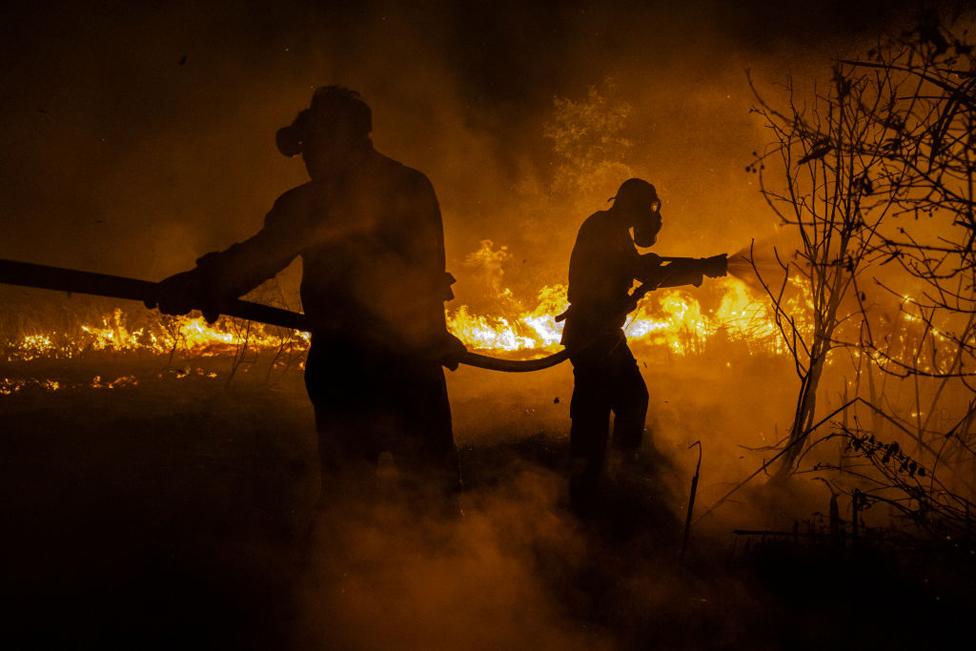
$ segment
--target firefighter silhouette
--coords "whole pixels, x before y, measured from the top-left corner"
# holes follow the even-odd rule
[[[659,198],[653,184],[633,177],[621,185],[609,209],[597,212],[586,219],[579,230],[570,261],[568,295],[570,307],[562,317],[566,321],[562,341],[570,353],[575,382],[570,408],[572,422],[570,448],[570,497],[575,510],[586,513],[592,511],[606,462],[611,412],[613,417],[612,451],[625,464],[634,463],[642,441],[649,394],[623,330],[627,313],[636,307],[637,297],[655,288],[688,285],[700,286],[703,276],[718,277],[726,274],[726,259],[724,255],[701,260],[683,259],[666,261],[652,253],[641,254],[635,246],[650,247],[655,243],[662,224]],[[639,293],[630,292],[635,280],[642,282]]]
[[[186,313],[192,307],[206,305],[213,316],[220,312],[221,303],[249,292],[301,256],[303,267],[300,298],[313,329],[305,372],[307,392],[314,407],[322,468],[323,500],[335,498],[335,489],[370,491],[380,453],[391,451],[402,480],[424,495],[451,496],[459,488],[460,477],[442,363],[454,369],[464,346],[446,330],[443,302],[452,298],[453,277],[446,273],[442,221],[434,189],[425,175],[379,153],[371,144],[372,110],[356,92],[337,85],[315,89],[310,106],[277,133],[277,147],[286,156],[301,155],[311,180],[282,194],[275,202],[258,234],[225,250],[204,255],[194,269],[167,278],[161,285],[160,309],[169,313]]]

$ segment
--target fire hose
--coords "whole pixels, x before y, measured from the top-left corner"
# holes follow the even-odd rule
[[[148,304],[156,304],[159,294],[159,283],[124,277],[10,260],[0,259],[0,283],[36,288],[138,301]],[[274,326],[309,332],[311,328],[308,318],[301,313],[238,299],[221,305],[221,314]],[[467,351],[458,360],[461,364],[489,370],[513,373],[538,371],[555,366],[569,358],[569,351],[563,350],[538,359],[516,360],[498,358]]]

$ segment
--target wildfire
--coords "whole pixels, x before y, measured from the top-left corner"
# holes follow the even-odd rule
[[[135,327],[130,321],[131,317],[120,308],[92,323],[81,324],[75,333],[59,331],[33,332],[0,345],[8,362],[21,362],[42,359],[70,359],[90,351],[106,351],[116,353],[146,353],[156,355],[172,355],[179,352],[193,356],[208,357],[235,354],[244,344],[253,352],[307,347],[310,335],[257,324],[247,324],[239,320],[223,318],[211,325],[202,317],[187,316],[173,317],[154,314],[152,318]]]
[[[520,351],[552,351],[558,349],[563,325],[555,321],[555,316],[564,311],[568,305],[565,286],[561,285],[544,286],[538,294],[536,307],[515,315],[483,315],[471,314],[468,307],[463,305],[447,315],[448,329],[473,350],[513,352]],[[507,297],[512,293],[504,288],[500,290]]]
[[[69,382],[62,379],[42,378],[0,378],[0,396],[9,396],[23,392],[33,391],[54,392],[70,389],[86,388],[95,389],[112,389],[133,387],[138,386],[139,382],[135,376],[131,375],[120,376],[112,380],[105,381],[97,374],[88,383]]]
[[[778,330],[766,301],[759,297],[743,282],[734,278],[724,278],[715,285],[721,297],[717,307],[707,310],[691,292],[679,289],[662,290],[648,295],[629,318],[625,326],[628,339],[638,344],[667,347],[671,352],[681,355],[701,353],[710,339],[717,336],[747,344],[751,350],[778,353],[783,352]],[[565,310],[568,305],[565,285],[550,285],[539,291],[536,307],[514,315],[490,315],[472,314],[465,305],[448,314],[448,328],[473,350],[492,352],[550,352],[558,350],[563,324],[555,322],[555,316]]]
[[[200,316],[167,316],[139,309],[128,312],[118,309],[70,330],[38,329],[0,338],[0,362],[14,364],[78,358],[90,355],[130,355],[168,358],[165,378],[197,377],[214,380],[219,374],[191,363],[193,359],[226,357],[235,361],[227,375],[230,379],[243,363],[244,372],[260,358],[273,369],[301,369],[311,335],[226,317],[209,324]],[[627,319],[624,330],[636,350],[664,350],[678,356],[715,354],[715,346],[733,342],[746,355],[790,355],[769,298],[735,277],[725,277],[700,288],[672,288],[649,293]],[[492,283],[488,289],[498,312],[481,314],[463,304],[446,312],[447,327],[471,350],[498,356],[527,358],[559,351],[563,325],[554,318],[568,307],[566,286],[558,284],[544,286],[530,302],[521,303],[503,283]],[[107,379],[97,375],[87,382],[62,378],[0,377],[0,398],[31,390],[50,392],[68,389],[118,389],[137,386],[140,380],[129,374]],[[781,307],[801,333],[808,331],[812,300],[808,287],[794,279]],[[917,353],[908,332],[922,320],[901,310],[900,326],[892,335],[902,350],[866,351],[879,365]],[[920,361],[942,371],[947,357]],[[948,340],[942,331],[935,330],[938,340]]]
[[[243,347],[250,353],[305,351],[310,335],[224,318],[210,325],[200,316],[171,317],[154,314],[136,319],[119,308],[94,322],[81,324],[75,333],[54,330],[29,332],[0,345],[7,362],[27,362],[40,359],[69,359],[93,351],[198,357],[210,357],[239,354]],[[716,282],[713,289],[721,294],[716,307],[706,309],[690,291],[672,289],[649,293],[628,320],[625,327],[628,337],[637,344],[665,347],[677,355],[701,354],[709,340],[717,336],[746,343],[753,349],[776,353],[782,352],[777,329],[766,302],[740,280],[728,278]],[[525,310],[512,300],[510,290],[498,287],[508,314],[476,314],[465,304],[447,312],[448,328],[472,350],[526,356],[559,350],[563,324],[554,318],[568,307],[565,285],[544,286],[535,297],[535,305]]]

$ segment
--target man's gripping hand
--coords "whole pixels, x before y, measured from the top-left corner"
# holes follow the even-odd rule
[[[711,278],[716,278],[726,276],[728,272],[728,257],[726,253],[702,259],[702,273]]]
[[[438,360],[442,365],[453,371],[457,369],[464,355],[468,352],[466,347],[463,342],[451,333],[446,333],[434,352],[434,358]]]
[[[663,263],[663,259],[658,255],[654,253],[645,253],[640,255],[641,264],[646,272],[651,272],[659,270]]]
[[[176,315],[184,315],[195,309],[200,309],[203,313],[208,322],[214,322],[219,316],[219,310],[210,298],[211,290],[199,267],[188,271],[175,274],[158,283],[158,289],[155,301],[147,300],[146,305],[151,308],[158,307],[163,314]]]

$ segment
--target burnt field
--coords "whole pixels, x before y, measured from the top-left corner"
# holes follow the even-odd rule
[[[57,379],[57,391],[37,380],[0,399],[0,501],[3,521],[4,633],[9,648],[201,647],[212,648],[865,648],[933,648],[966,627],[974,564],[967,544],[910,545],[894,537],[829,535],[827,497],[799,481],[789,490],[746,489],[716,515],[696,522],[688,552],[680,559],[684,513],[695,456],[686,445],[699,437],[707,447],[698,513],[729,487],[724,475],[753,467],[754,457],[730,462],[720,440],[729,413],[761,415],[786,390],[767,385],[731,392],[737,373],[687,361],[680,376],[664,364],[644,368],[652,393],[652,435],[657,451],[645,450],[645,473],[608,482],[604,513],[586,524],[568,513],[565,494],[569,368],[514,379],[468,369],[449,376],[464,477],[464,519],[456,523],[418,519],[398,501],[393,465],[382,463],[384,498],[369,510],[335,499],[328,512],[315,511],[319,474],[311,415],[298,372],[265,376],[258,367],[226,383],[227,359],[198,360],[184,368],[165,368],[165,360],[116,358],[10,364],[3,371],[9,377]],[[786,532],[761,536],[734,535],[736,527]]]

